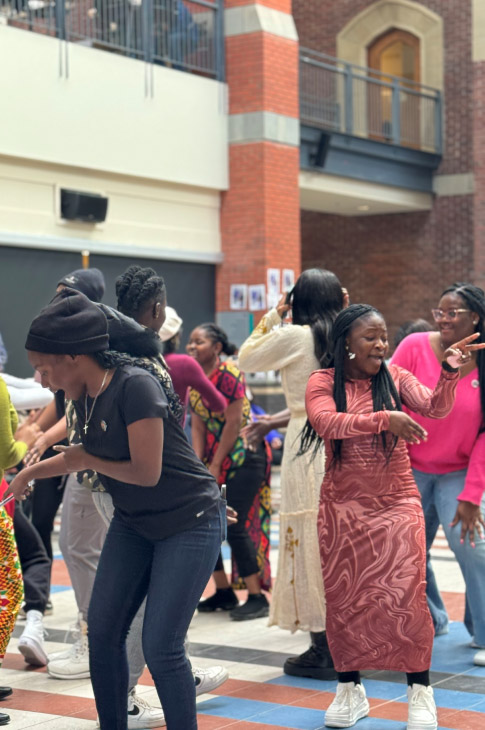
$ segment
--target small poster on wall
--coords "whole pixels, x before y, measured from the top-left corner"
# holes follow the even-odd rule
[[[266,309],[266,289],[264,283],[259,285],[249,285],[249,311],[260,311]]]
[[[230,310],[247,310],[247,302],[248,288],[246,284],[232,284],[230,288]]]
[[[295,275],[294,270],[288,269],[283,269],[282,276],[282,292],[286,293],[292,290],[294,286],[295,282]]]
[[[267,297],[268,307],[271,308],[277,305],[280,298],[280,270],[271,268],[267,270]]]

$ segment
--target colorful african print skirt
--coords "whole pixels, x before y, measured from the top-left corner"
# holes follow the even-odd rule
[[[2,662],[15,625],[16,618],[21,606],[23,598],[23,584],[21,568],[15,539],[12,519],[1,506],[0,511],[0,663]]]

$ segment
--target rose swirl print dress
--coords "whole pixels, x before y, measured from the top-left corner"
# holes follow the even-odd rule
[[[337,671],[344,672],[369,669],[415,672],[429,670],[434,631],[426,600],[426,558],[424,521],[419,492],[413,479],[406,443],[400,438],[390,457],[384,453],[378,434],[386,430],[389,422],[389,411],[373,412],[371,379],[349,380],[346,384],[347,412],[337,412],[333,394],[334,369],[314,371],[307,386],[306,401],[308,416],[315,430],[325,441],[328,468],[322,484],[318,526],[322,569],[327,605],[327,636]],[[424,386],[409,372],[392,364],[389,369],[403,404],[415,412],[434,418],[444,418],[453,406],[458,374],[442,371],[434,391]],[[341,465],[332,466],[331,439],[343,439]]]

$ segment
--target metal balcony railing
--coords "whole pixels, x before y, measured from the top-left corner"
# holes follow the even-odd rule
[[[405,79],[385,74],[374,69],[353,65],[336,58],[307,49],[300,48],[300,119],[302,124],[384,142],[413,148],[441,155],[442,147],[442,101],[440,91]]]
[[[15,27],[58,38],[62,41],[77,43],[139,59],[151,64],[159,64],[221,80],[224,76],[223,0],[0,0],[0,21]],[[64,66],[68,66],[68,51],[66,47],[64,55]]]

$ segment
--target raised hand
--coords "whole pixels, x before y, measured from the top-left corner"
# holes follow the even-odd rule
[[[480,335],[480,333],[475,333],[454,344],[444,352],[443,361],[448,363],[449,366],[453,368],[460,368],[468,364],[472,358],[472,353],[485,348],[485,343],[472,344]]]

